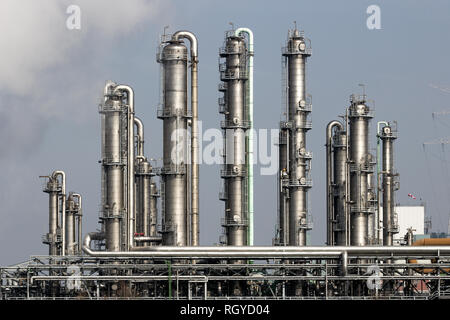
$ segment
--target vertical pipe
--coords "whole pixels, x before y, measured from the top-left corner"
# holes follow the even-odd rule
[[[62,219],[60,229],[61,227],[61,236],[62,240],[61,249],[61,255],[64,256],[65,254],[65,244],[66,242],[65,237],[66,221],[65,217],[66,205],[66,191],[65,193],[66,185],[66,180],[64,171],[57,170],[59,171],[53,171],[52,177],[56,180],[58,176],[61,177],[61,191],[59,197],[61,201],[61,213],[62,213],[61,217]]]
[[[191,246],[199,246],[199,161],[198,138],[198,44],[196,36],[192,32],[186,31],[178,31],[173,35],[173,39],[176,40],[183,38],[188,39],[190,43],[191,65],[191,107],[192,115],[191,138],[191,193]]]
[[[288,169],[288,130],[280,130],[279,137],[279,168],[278,172],[279,200],[279,237],[278,241],[280,245],[288,245],[289,219],[288,210],[289,210],[287,193],[288,191],[284,183],[285,175],[287,175]]]
[[[126,120],[127,124],[123,124],[122,116],[123,114],[122,95],[117,93],[115,83],[108,82],[105,87],[105,99],[100,111],[102,115],[102,177],[104,180],[102,184],[102,205],[104,229],[106,242],[106,251],[114,251],[127,250],[128,231],[124,229],[127,227],[125,212],[128,212],[128,206],[125,210],[125,205],[128,200],[127,195],[127,191],[124,187],[127,180],[126,176],[127,170],[126,166],[129,159],[124,161],[123,154],[128,155],[129,144],[128,142],[129,138],[126,134],[124,146],[124,134],[127,133],[128,115]],[[133,142],[131,147],[134,149]]]
[[[149,237],[153,237],[157,236],[157,202],[158,192],[156,183],[152,182],[150,186],[150,193],[151,197],[150,202],[150,208],[149,227]]]
[[[332,165],[333,161],[332,144],[333,133],[333,129],[336,128],[341,131],[343,130],[343,126],[341,122],[335,120],[328,123],[326,130],[326,183],[327,205],[327,245],[335,245],[336,238],[334,240],[335,230],[335,223],[336,213],[334,209],[333,201],[334,195],[334,187],[335,183],[333,177],[333,167]]]
[[[77,198],[77,209],[78,221],[77,232],[78,232],[77,236],[78,254],[81,254],[82,250],[82,198],[81,194],[77,193],[73,193],[73,196],[76,200]]]
[[[377,238],[379,239],[383,239],[382,235],[380,238],[380,230],[382,229],[380,224],[381,220],[380,216],[381,208],[381,203],[380,194],[382,193],[381,176],[381,145],[380,130],[380,126],[383,124],[387,126],[388,122],[384,121],[380,121],[378,122],[377,123],[377,148],[376,152],[377,152],[376,158],[377,160],[377,164],[376,169],[377,167],[376,175],[377,173],[377,208],[378,218],[376,222],[377,224]]]
[[[52,176],[48,176],[48,180],[43,192],[49,193],[49,226],[47,235],[43,243],[49,244],[49,255],[53,256],[58,254],[58,248],[57,233],[59,228],[58,221],[58,192],[59,188],[58,181]]]
[[[235,32],[236,37],[245,32],[248,36],[248,53],[249,57],[248,62],[248,78],[247,85],[248,91],[246,95],[248,102],[248,120],[250,124],[249,133],[247,136],[248,156],[247,166],[248,180],[247,194],[248,214],[248,239],[247,241],[248,245],[253,246],[254,242],[254,224],[253,189],[253,120],[253,70],[254,48],[254,39],[253,32],[248,28],[238,28]]]
[[[287,57],[288,84],[288,120],[285,124],[289,129],[289,167],[288,171],[289,183],[289,245],[300,246],[306,245],[307,230],[311,229],[308,219],[307,192],[312,185],[310,178],[310,169],[311,153],[306,151],[306,132],[311,129],[311,123],[307,120],[308,116],[311,111],[306,95],[306,60],[311,54],[311,49],[306,46],[306,38],[296,28],[289,33],[286,49],[285,47],[282,54]]]
[[[393,157],[393,142],[396,138],[395,133],[390,125],[386,124],[379,133],[380,138],[383,143],[382,150],[383,148],[382,162],[383,166],[382,170],[383,182],[382,186],[383,194],[383,245],[388,246],[393,246],[393,234],[395,233],[394,208],[395,203],[394,196],[394,180]]]
[[[220,65],[220,79],[226,83],[226,89],[224,99],[227,106],[227,111],[225,114],[225,121],[222,122],[221,126],[225,133],[225,162],[221,175],[224,180],[225,188],[227,195],[225,202],[225,217],[222,224],[225,229],[227,240],[227,245],[244,246],[248,244],[248,215],[247,170],[246,162],[249,160],[245,153],[246,135],[246,131],[249,127],[247,117],[245,97],[246,92],[247,70],[246,62],[247,58],[247,53],[244,39],[240,36],[236,36],[234,32],[227,32],[224,46],[220,51],[220,57],[225,58],[225,63]]]
[[[192,117],[191,140],[191,162],[192,160],[191,168],[192,172],[191,173],[191,215],[191,246],[199,246],[199,232],[200,234],[199,225],[199,161],[198,138],[198,71],[197,56],[192,55],[193,50],[191,49],[191,103]],[[191,48],[192,48],[193,42],[191,42]]]
[[[141,158],[144,157],[144,127],[142,121],[138,117],[134,117],[134,124],[136,125],[137,131],[137,141],[136,154],[136,158],[139,157]]]
[[[172,40],[166,43],[158,60],[163,66],[163,103],[162,110],[159,110],[158,117],[163,120],[163,155],[162,182],[163,202],[162,206],[163,212],[163,218],[162,241],[163,245],[185,246],[189,243],[188,226],[188,216],[190,212],[188,206],[187,165],[187,129],[189,116],[187,106],[187,48],[183,43],[172,36]]]
[[[352,95],[350,100],[351,104],[349,108],[350,140],[350,195],[351,207],[350,211],[351,235],[351,245],[363,246],[368,244],[369,236],[368,223],[369,221],[368,216],[373,213],[368,200],[369,183],[368,176],[372,169],[372,166],[369,160],[369,141],[368,137],[369,127],[369,120],[373,117],[370,109],[366,104],[365,96],[360,96]]]
[[[65,213],[66,217],[65,239],[65,243],[66,247],[65,249],[67,254],[70,255],[74,255],[75,235],[75,204],[72,193],[70,193],[67,199],[67,204]]]
[[[118,93],[119,91],[123,91],[127,92],[128,112],[127,131],[128,135],[127,152],[127,211],[128,219],[127,217],[128,227],[128,245],[127,247],[129,251],[134,246],[135,218],[135,209],[134,186],[135,179],[134,174],[134,160],[135,162],[134,152],[134,93],[133,89],[129,86],[125,85],[119,85],[114,88],[114,93]]]

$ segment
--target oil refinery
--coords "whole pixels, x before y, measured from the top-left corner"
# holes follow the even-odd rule
[[[202,116],[199,99],[199,40],[194,32],[182,30],[161,37],[155,61],[161,68],[161,100],[155,116],[163,122],[163,132],[157,138],[163,141],[162,166],[155,166],[150,159],[158,152],[145,148],[144,133],[146,119],[141,118],[132,87],[117,80],[105,82],[102,101],[93,117],[100,115],[101,127],[101,193],[98,231],[84,230],[83,218],[97,213],[83,211],[83,191],[70,192],[65,179],[71,175],[57,168],[51,173],[39,172],[45,180],[44,192],[48,198],[48,230],[43,231],[42,244],[48,246],[48,256],[31,256],[28,261],[11,266],[0,267],[0,299],[187,299],[191,300],[250,299],[301,300],[318,299],[371,299],[426,300],[450,296],[450,238],[414,240],[414,230],[400,231],[395,197],[400,185],[400,176],[396,169],[396,144],[400,139],[396,119],[373,122],[375,107],[368,95],[349,92],[349,101],[342,101],[342,115],[331,115],[327,127],[312,126],[312,95],[308,94],[307,87],[310,70],[307,65],[312,56],[312,41],[296,26],[289,31],[280,55],[283,93],[281,121],[273,121],[273,127],[279,127],[277,172],[272,181],[277,191],[271,199],[257,199],[277,203],[277,211],[270,213],[276,223],[272,246],[254,245],[255,222],[259,217],[253,205],[259,194],[254,194],[254,114],[262,111],[254,107],[254,34],[249,28],[236,28],[226,31],[222,47],[218,49],[218,105],[217,124],[223,132],[223,164],[215,177],[199,175],[199,120]],[[326,184],[326,212],[314,212],[326,217],[326,246],[310,246],[308,239],[314,231],[309,193],[314,186],[311,167],[314,161],[308,136],[313,129],[325,136],[326,169]],[[200,246],[201,193],[199,179],[211,181],[221,179],[222,188],[217,200],[223,202],[220,225],[223,230],[219,245]],[[373,137],[377,139],[377,146],[369,145]]]

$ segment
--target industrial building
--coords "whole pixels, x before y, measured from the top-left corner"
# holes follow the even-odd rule
[[[311,41],[296,27],[290,30],[281,53],[285,95],[284,118],[273,126],[279,126],[279,169],[273,181],[279,188],[271,201],[278,201],[277,223],[273,246],[255,246],[253,242],[254,223],[253,194],[253,69],[254,43],[252,31],[246,27],[226,31],[223,47],[219,49],[218,88],[220,92],[218,122],[224,133],[223,166],[218,174],[224,183],[218,199],[224,202],[222,244],[215,246],[199,246],[199,203],[201,195],[199,188],[198,84],[199,40],[191,31],[180,31],[162,37],[155,63],[161,64],[161,103],[155,115],[163,121],[163,163],[161,167],[152,167],[148,155],[155,152],[144,148],[145,119],[141,119],[134,103],[134,92],[130,85],[107,81],[103,91],[103,100],[98,109],[101,121],[101,206],[99,232],[84,232],[81,218],[88,213],[82,211],[82,193],[69,193],[66,184],[66,173],[57,169],[47,176],[44,191],[49,197],[49,227],[42,240],[49,248],[49,256],[33,256],[29,261],[0,269],[0,299],[328,299],[429,299],[450,296],[450,243],[447,239],[413,242],[412,232],[423,233],[424,207],[398,207],[395,202],[400,176],[395,169],[395,144],[399,138],[395,121],[373,123],[374,107],[366,94],[351,94],[341,120],[331,120],[326,128],[317,128],[326,136],[326,202],[327,246],[307,246],[308,233],[313,232],[308,193],[313,186],[311,167],[313,156],[308,147],[308,134],[311,130],[312,96],[307,93],[307,63],[312,55]],[[371,154],[369,127],[376,126],[377,154]],[[410,232],[410,239],[401,245],[398,241]]]

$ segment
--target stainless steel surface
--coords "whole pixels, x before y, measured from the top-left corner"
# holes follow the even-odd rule
[[[135,208],[134,187],[135,183],[134,170],[134,95],[131,87],[124,85],[117,85],[112,82],[107,82],[104,91],[105,95],[104,102],[100,107],[100,112],[102,116],[102,218],[106,239],[106,247],[108,251],[128,250],[134,245],[133,241],[135,222]]]
[[[124,151],[123,135],[126,133],[126,127],[122,126],[123,121],[121,117],[123,112],[120,96],[113,94],[109,87],[116,88],[108,82],[105,88],[106,93],[104,105],[101,111],[102,117],[102,175],[104,179],[102,190],[102,217],[104,225],[107,251],[117,251],[124,250],[123,239],[121,235],[121,223],[126,217],[125,205],[127,200],[124,191],[125,180],[124,175],[126,160],[121,156]]]
[[[198,45],[196,36],[192,32],[186,31],[177,31],[173,36],[173,40],[184,39],[182,38],[188,39],[190,43],[191,67],[191,110],[192,114],[191,133],[191,175],[190,179],[191,187],[191,199],[190,203],[191,209],[191,225],[190,229],[191,237],[190,241],[193,246],[199,245],[199,162],[198,129]]]
[[[302,247],[296,246],[218,246],[214,247],[208,246],[195,247],[159,246],[140,248],[133,248],[132,251],[118,252],[93,251],[91,248],[92,234],[87,234],[84,239],[83,251],[91,256],[125,257],[142,256],[159,258],[163,257],[210,258],[267,258],[274,259],[283,258],[304,257],[306,256],[339,257],[346,253],[351,255],[394,256],[400,257],[410,255],[446,255],[450,254],[450,246],[424,246],[420,247],[408,246],[335,246],[331,247],[327,246],[304,246]]]
[[[127,186],[126,190],[127,200],[127,228],[126,235],[127,249],[133,248],[134,244],[135,222],[135,198],[134,194],[135,188],[135,178],[134,163],[135,159],[134,154],[134,91],[129,85],[117,85],[114,89],[113,94],[126,92],[126,100],[127,120],[126,124],[127,140],[126,146],[127,150],[127,157],[126,176]]]
[[[327,205],[327,245],[346,245],[346,235],[345,220],[346,216],[345,209],[345,194],[346,168],[346,141],[342,141],[342,137],[346,137],[344,126],[341,122],[335,120],[328,123],[326,130],[326,183]]]
[[[173,37],[163,48],[158,60],[163,66],[163,103],[161,112],[159,116],[163,121],[163,166],[162,170],[163,206],[164,210],[162,224],[162,245],[186,246],[190,239],[187,226],[190,213],[188,205],[188,179],[187,175],[188,169],[188,150],[187,135],[189,114],[187,104],[187,48],[181,41]]]
[[[279,159],[278,182],[278,188],[279,192],[278,205],[279,205],[278,212],[278,237],[276,241],[278,245],[287,245],[289,240],[289,199],[288,197],[289,193],[289,189],[283,184],[283,180],[287,175],[289,163],[288,165],[289,160],[288,155],[288,142],[289,132],[285,129],[281,129],[279,135]]]
[[[75,244],[76,246],[76,226],[75,222],[76,212],[77,211],[75,201],[71,192],[66,201],[66,209],[65,213],[66,217],[65,240],[66,252],[67,255],[74,255],[76,252]]]
[[[74,200],[75,198],[76,200],[77,222],[77,230],[78,234],[77,235],[77,254],[81,254],[82,252],[82,215],[83,217],[82,208],[82,198],[81,194],[77,193],[73,193]]]
[[[136,149],[136,169],[135,173],[136,195],[136,221],[134,239],[137,246],[142,246],[151,245],[150,241],[136,240],[139,238],[152,236],[156,236],[156,227],[157,213],[156,208],[157,194],[156,185],[153,183],[152,178],[155,174],[151,165],[144,155],[144,127],[142,121],[138,118],[134,116],[134,121],[137,130]]]
[[[334,143],[333,148],[334,158],[333,177],[334,181],[335,193],[333,202],[334,206],[334,211],[336,219],[336,235],[335,237],[336,245],[349,245],[349,231],[348,224],[350,219],[347,201],[347,190],[349,182],[348,176],[349,176],[347,164],[347,135],[346,131],[339,131],[334,138]]]
[[[61,245],[60,234],[61,234],[59,214],[60,205],[59,201],[60,197],[59,195],[61,191],[61,185],[58,180],[57,176],[54,171],[53,175],[47,176],[48,180],[43,191],[49,194],[49,226],[48,233],[44,237],[44,243],[49,244],[49,255],[56,255],[60,254]]]
[[[368,198],[368,187],[369,183],[368,178],[368,174],[373,172],[371,160],[369,156],[369,141],[368,137],[369,131],[369,122],[372,117],[371,111],[366,102],[365,96],[360,96],[352,95],[348,114],[349,120],[349,129],[350,133],[349,142],[350,178],[350,220],[351,236],[350,245],[363,246],[369,244],[369,235],[368,216],[373,214]]]
[[[394,194],[394,176],[393,143],[397,136],[390,125],[386,125],[381,129],[380,136],[382,143],[382,174],[383,182],[382,180],[383,202],[383,245],[388,246],[393,246],[393,235],[398,232],[395,221],[394,212],[395,201]]]
[[[158,235],[157,224],[158,226],[158,217],[157,204],[157,200],[159,196],[158,189],[156,183],[152,182],[150,185],[150,206],[149,227],[149,236],[153,237]]]
[[[150,225],[152,200],[151,191],[152,177],[153,175],[152,168],[149,162],[145,160],[137,162],[136,169],[136,234],[146,237],[150,235]]]
[[[247,240],[248,225],[247,186],[246,157],[245,150],[245,135],[248,128],[247,121],[245,92],[247,77],[246,71],[247,55],[247,51],[246,44],[243,37],[234,35],[234,32],[227,32],[225,40],[224,47],[220,49],[220,56],[226,60],[219,68],[221,79],[226,85],[226,89],[224,92],[224,100],[226,104],[225,121],[222,122],[222,128],[225,134],[224,151],[224,163],[221,175],[224,180],[224,189],[227,196],[221,199],[225,201],[225,217],[222,222],[226,237],[226,244],[230,246],[244,246],[248,245]]]
[[[136,157],[144,157],[144,127],[142,122],[140,118],[134,117],[134,125],[136,126],[137,132],[136,152]]]
[[[310,123],[307,119],[311,109],[309,108],[308,99],[306,95],[306,82],[305,77],[306,60],[311,54],[311,49],[308,45],[308,40],[296,28],[289,32],[287,44],[283,51],[283,55],[287,61],[287,98],[288,116],[287,121],[281,125],[289,128],[288,144],[289,164],[284,180],[288,183],[289,200],[288,201],[289,210],[288,227],[289,245],[305,246],[307,231],[311,229],[311,225],[308,214],[308,202],[307,191],[311,187],[310,170],[310,154],[306,149],[306,133],[311,127]],[[286,203],[286,197],[281,194],[280,205]],[[284,211],[280,216],[287,217]]]

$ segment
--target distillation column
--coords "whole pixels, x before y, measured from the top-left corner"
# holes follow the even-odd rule
[[[350,184],[350,245],[361,246],[370,244],[369,233],[369,215],[374,215],[374,208],[371,202],[373,200],[370,194],[369,186],[370,186],[369,178],[373,171],[373,167],[374,163],[372,157],[369,153],[369,124],[370,120],[373,116],[373,112],[366,103],[366,99],[365,95],[360,96],[352,95],[350,99],[351,104],[348,110],[349,132],[349,162]]]
[[[134,215],[135,211],[134,206],[135,201],[134,194],[134,109],[134,99],[133,90],[128,86],[107,82],[104,92],[104,103],[100,105],[100,111],[102,122],[102,213],[101,217],[106,243],[106,251],[125,251],[134,246]]]
[[[135,240],[138,246],[146,246],[159,241],[157,234],[157,200],[158,194],[156,186],[152,179],[155,174],[151,165],[144,155],[144,127],[142,121],[136,117],[134,119],[137,130],[136,155],[135,178],[136,182],[136,225]]]
[[[234,246],[243,246],[248,245],[248,210],[247,195],[248,179],[247,181],[246,132],[250,127],[247,110],[246,100],[246,83],[248,79],[247,68],[247,51],[244,38],[232,32],[227,32],[224,46],[219,50],[221,58],[225,58],[225,62],[219,64],[219,68],[224,97],[219,99],[220,110],[225,116],[225,120],[221,122],[221,127],[224,131],[225,138],[224,147],[224,164],[220,174],[224,181],[224,192],[221,200],[225,200],[225,216],[222,222],[225,232],[227,245]]]
[[[65,222],[65,208],[66,204],[65,185],[65,173],[62,171],[55,171],[49,176],[41,176],[48,179],[46,183],[43,191],[49,194],[49,232],[43,236],[43,243],[49,245],[49,255],[65,255],[65,230],[64,226]]]
[[[383,246],[393,246],[393,235],[398,232],[397,222],[394,210],[395,204],[394,192],[395,190],[395,182],[394,180],[395,176],[393,162],[393,143],[397,136],[396,132],[390,124],[388,124],[383,127],[379,133],[379,137],[382,141],[382,178],[383,206]]]
[[[43,236],[43,243],[49,245],[49,255],[74,255],[81,252],[82,213],[81,194],[71,192],[66,199],[66,177],[64,171],[58,170],[53,172],[50,176],[40,176],[47,179],[43,192],[49,193],[49,232]]]
[[[162,201],[162,245],[177,246],[198,245],[199,233],[198,227],[199,223],[198,214],[198,163],[197,102],[197,41],[195,36],[187,31],[178,31],[163,45],[162,50],[158,55],[158,61],[163,67],[163,96],[162,107],[158,112],[158,118],[163,119],[163,165],[161,169],[162,183],[161,187]],[[189,39],[191,47],[191,112],[188,111],[187,96],[187,65],[188,61],[187,54],[187,49],[182,39]],[[188,125],[192,125],[191,134],[191,151],[189,160],[188,131]],[[192,172],[187,172],[189,167]]]
[[[327,171],[327,181],[326,185],[327,189],[327,245],[333,245],[344,246],[348,245],[348,227],[347,229],[348,220],[346,200],[347,194],[347,134],[342,123],[338,121],[331,121],[328,125],[326,131],[326,147],[327,161],[326,165]]]
[[[306,45],[307,38],[295,28],[289,32],[287,45],[283,50],[283,55],[286,59],[287,83],[287,120],[280,123],[281,134],[280,141],[287,136],[286,146],[280,143],[280,174],[281,178],[280,209],[280,217],[279,226],[284,229],[278,233],[283,235],[284,244],[295,246],[305,246],[307,231],[311,229],[311,222],[308,215],[308,199],[307,195],[308,189],[312,187],[312,181],[310,177],[310,171],[312,155],[306,148],[306,133],[312,126],[308,118],[312,106],[310,97],[306,97],[306,85],[305,76],[306,60],[312,53],[311,47]],[[281,157],[287,155],[286,159]]]

